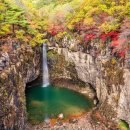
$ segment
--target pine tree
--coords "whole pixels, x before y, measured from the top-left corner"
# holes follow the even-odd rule
[[[12,26],[12,30],[14,34],[15,32],[15,26],[22,27],[26,27],[28,25],[27,22],[26,18],[24,16],[24,11],[22,9],[15,7],[10,7],[8,11],[6,11],[5,23],[11,24]]]
[[[16,29],[20,28],[27,27],[28,24],[26,19],[24,15],[24,11],[21,9],[15,6],[12,6],[7,3],[3,0],[1,0],[0,3],[0,32],[1,30],[0,34],[4,35],[5,34],[9,32],[10,30],[10,26],[12,29],[13,34],[15,34],[15,26],[18,28]]]

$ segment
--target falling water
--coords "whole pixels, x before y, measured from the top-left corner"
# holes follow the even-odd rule
[[[47,58],[47,53],[46,44],[43,44],[43,87],[47,87],[49,84],[49,75],[48,71]]]

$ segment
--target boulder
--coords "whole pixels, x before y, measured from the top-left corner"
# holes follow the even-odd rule
[[[58,116],[59,119],[63,119],[64,117],[63,113],[60,113]]]

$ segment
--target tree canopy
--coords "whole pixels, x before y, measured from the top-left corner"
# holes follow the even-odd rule
[[[124,37],[128,44],[130,33],[130,4],[129,0],[93,0],[95,1],[89,0],[0,0],[0,13],[1,11],[0,18],[0,35],[10,34],[11,33],[15,34],[19,38],[25,37],[23,39],[28,35],[32,37],[30,42],[33,46],[37,42],[41,43],[46,40],[45,38],[45,34],[50,34],[52,37],[61,38],[68,34],[70,32],[77,32],[80,36],[81,32],[84,36],[82,40],[89,42],[97,38],[106,43],[109,41],[111,46],[115,45],[114,42],[119,44],[119,46],[121,45]]]

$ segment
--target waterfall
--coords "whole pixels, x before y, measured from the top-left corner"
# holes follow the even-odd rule
[[[43,69],[42,67],[43,71],[43,87],[47,87],[49,84],[49,75],[48,71],[47,58],[47,51],[46,44],[43,44],[43,65],[42,63]]]

